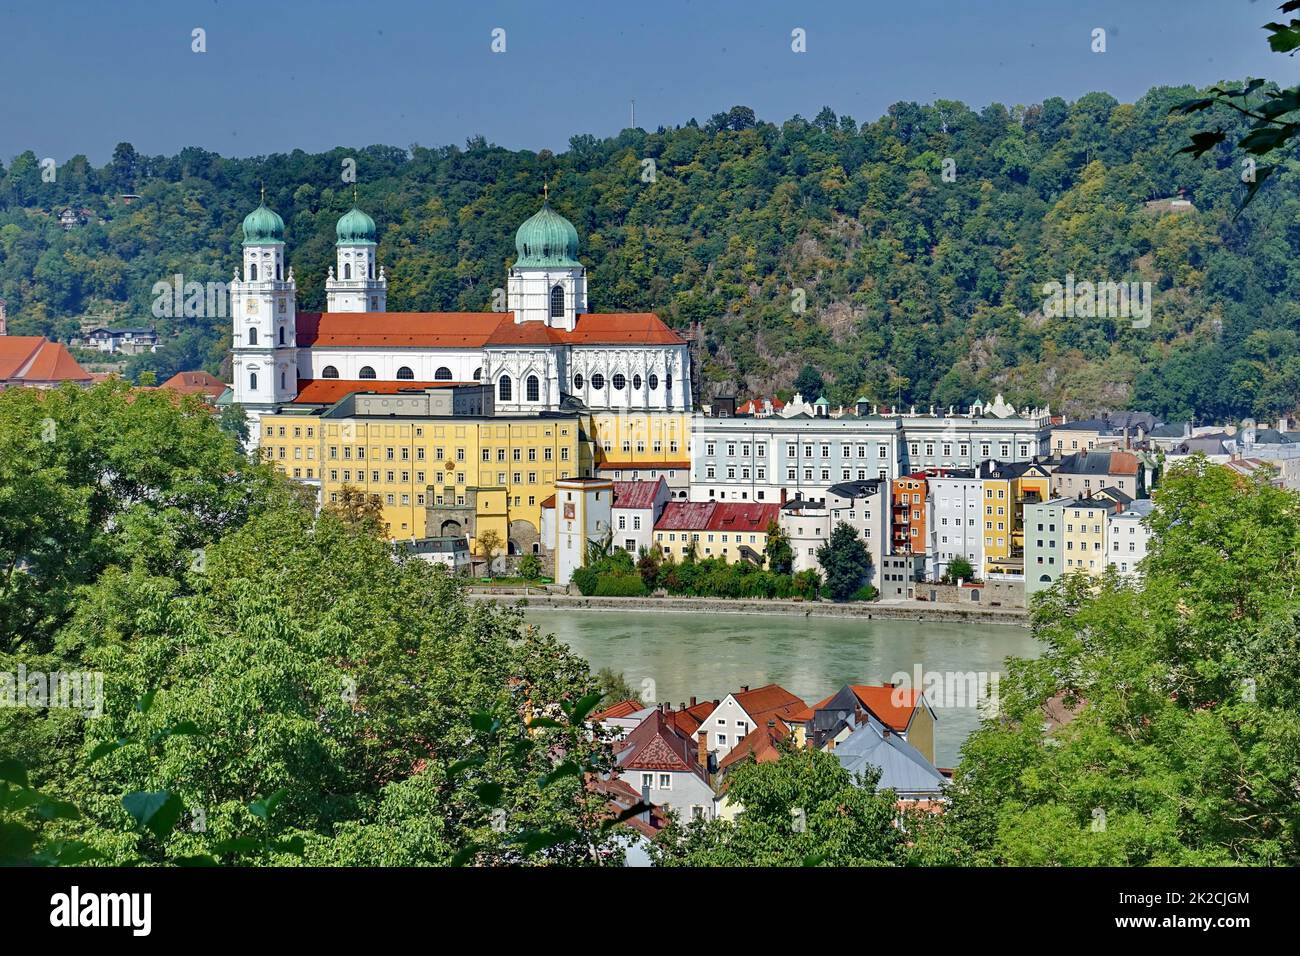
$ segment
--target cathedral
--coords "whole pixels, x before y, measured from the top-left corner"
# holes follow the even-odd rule
[[[516,230],[516,260],[508,272],[503,312],[387,312],[387,278],[377,256],[375,221],[355,207],[343,215],[336,224],[336,261],[325,282],[327,312],[299,312],[296,306],[296,279],[286,261],[283,219],[263,203],[243,220],[243,271],[230,281],[234,401],[246,408],[256,445],[259,417],[290,405],[329,405],[354,392],[385,392],[472,383],[492,385],[497,415],[527,415],[550,411],[633,412],[689,412],[692,404],[687,342],[652,313],[588,313],[586,269],[577,258],[579,242],[576,227],[546,204]]]

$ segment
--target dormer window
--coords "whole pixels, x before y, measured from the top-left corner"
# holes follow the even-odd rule
[[[564,290],[561,285],[557,284],[550,290],[550,318],[562,318],[564,315]]]

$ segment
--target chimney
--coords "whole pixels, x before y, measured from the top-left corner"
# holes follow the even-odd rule
[[[693,696],[690,699],[690,706],[692,707],[696,706],[697,702],[697,698]]]
[[[766,726],[770,729],[775,729],[776,724],[774,719],[769,719]]]
[[[750,685],[741,685],[741,693],[747,693],[750,689]]]
[[[697,735],[697,761],[698,765],[707,769],[708,765],[707,731],[700,730]]]

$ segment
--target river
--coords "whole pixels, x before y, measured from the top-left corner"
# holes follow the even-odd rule
[[[654,701],[669,701],[675,706],[691,698],[719,698],[746,685],[779,684],[813,705],[848,683],[882,684],[901,671],[913,676],[919,664],[924,672],[1005,674],[1005,657],[1037,657],[1038,647],[1027,628],[1005,625],[750,615],[527,609],[525,619],[555,636],[589,661],[594,672],[605,666],[623,674],[629,685]],[[961,745],[979,722],[973,701],[959,700],[936,707],[936,764],[955,767]]]

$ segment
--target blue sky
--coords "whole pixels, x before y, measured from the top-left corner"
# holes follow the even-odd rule
[[[171,153],[189,144],[236,156],[374,144],[440,146],[480,134],[506,147],[561,150],[575,132],[609,136],[628,126],[632,98],[640,127],[672,126],[744,103],[775,122],[797,113],[811,118],[824,104],[861,122],[878,117],[894,101],[955,99],[978,108],[994,100],[1012,105],[1103,90],[1129,102],[1153,85],[1200,84],[1255,75],[1296,84],[1300,61],[1269,52],[1262,24],[1279,16],[1276,0],[785,0],[640,0],[493,2],[489,0],[175,0],[92,2],[3,0],[0,11],[0,159],[28,149],[61,162],[78,152],[103,163],[120,140],[145,153]],[[1107,52],[1091,53],[1091,30],[1107,30]],[[206,30],[207,53],[191,52],[191,29]],[[791,52],[791,30],[806,30],[807,53]],[[505,29],[506,53],[491,52],[492,30]]]

